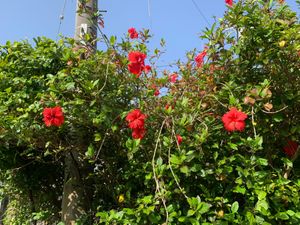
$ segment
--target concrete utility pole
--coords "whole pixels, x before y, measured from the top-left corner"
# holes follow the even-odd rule
[[[84,178],[86,174],[85,162],[81,158],[80,154],[85,151],[85,147],[84,149],[75,149],[65,153],[65,167],[64,171],[65,175],[64,179],[62,205],[62,221],[67,225],[74,225],[78,219],[84,216],[88,213],[90,207],[88,194],[84,184],[85,180]],[[80,40],[82,40],[85,34],[89,35],[90,37],[87,44],[95,51],[91,52],[95,52],[96,48],[97,28],[97,16],[95,16],[98,10],[98,0],[77,0],[76,22],[75,33],[75,40],[79,41],[79,48],[80,46]]]
[[[89,43],[95,50],[97,46],[96,44],[97,32],[97,17],[94,15],[97,13],[98,9],[98,0],[77,0],[77,7],[75,25],[75,34],[74,38],[77,40],[81,40],[84,35],[84,34],[88,34],[91,38],[91,42]]]

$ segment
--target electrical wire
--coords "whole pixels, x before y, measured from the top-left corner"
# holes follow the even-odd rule
[[[210,23],[204,14],[204,12],[203,14],[200,8],[194,0],[192,0],[193,3],[196,9],[201,16],[205,21],[209,27],[211,26]]]
[[[64,0],[64,2],[59,18],[59,24],[57,34],[57,38],[58,38],[62,25],[64,18],[66,6],[67,0]]]
[[[150,8],[151,4],[150,6],[150,0],[148,0],[148,13],[150,24],[150,28],[152,31],[152,23],[151,10],[151,6]]]

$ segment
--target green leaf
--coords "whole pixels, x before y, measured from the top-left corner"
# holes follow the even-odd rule
[[[295,217],[299,219],[300,219],[300,212],[296,212],[298,213],[295,213]]]
[[[113,46],[115,44],[116,40],[116,36],[111,36],[110,39],[110,44]]]
[[[255,209],[260,212],[264,215],[266,211],[267,209],[268,211],[269,206],[267,201],[265,200],[258,200],[258,202],[256,204]]]
[[[232,213],[236,213],[238,211],[239,207],[239,203],[236,201],[232,204],[231,209],[231,211]]]
[[[111,125],[111,130],[114,132],[118,130],[118,126],[117,125],[113,125],[112,127]]]
[[[268,166],[268,160],[263,158],[258,158],[257,160],[258,164],[264,166]]]
[[[180,166],[180,171],[185,174],[188,174],[189,172],[189,168],[186,166],[182,166],[181,168]]]
[[[85,153],[85,154],[88,158],[92,158],[93,157],[95,152],[94,149],[93,145],[91,143],[88,147],[88,149]]]
[[[181,105],[184,107],[187,107],[188,105],[189,99],[185,97],[182,99]]]
[[[186,219],[186,217],[182,216],[178,218],[179,223],[180,222],[184,222]]]
[[[165,136],[163,136],[163,144],[165,147],[169,147],[170,145],[170,138],[169,138]]]
[[[163,159],[160,157],[158,157],[156,161],[156,165],[159,166],[161,166],[163,163]]]
[[[290,217],[286,214],[288,213],[282,212],[279,213],[278,214],[277,212],[276,217],[282,220],[288,220],[289,218]]]
[[[101,134],[99,133],[95,133],[94,136],[94,140],[95,142],[99,142],[102,138],[101,139]]]
[[[287,210],[286,212],[289,216],[293,217],[295,214],[295,212],[291,210]]]
[[[238,102],[238,100],[232,95],[230,95],[229,98],[229,105],[233,106],[237,104]]]
[[[234,192],[244,194],[246,193],[246,188],[244,187],[238,186],[232,191]]]
[[[219,155],[217,151],[215,151],[213,155],[214,160],[217,160],[218,156]]]
[[[259,190],[254,191],[257,193],[259,201],[260,200],[262,200],[266,198],[267,193],[265,191]]]
[[[188,224],[196,225],[200,225],[199,221],[197,219],[193,218],[189,218],[188,220],[190,223]]]
[[[283,121],[283,115],[281,114],[276,114],[273,116],[273,120],[278,123]]]
[[[231,149],[234,150],[238,150],[238,148],[237,144],[236,144],[229,142],[228,144]]]
[[[205,214],[204,213],[208,212],[211,207],[211,205],[207,203],[203,202],[200,202],[199,205],[199,211],[197,211],[201,214]]]
[[[187,216],[191,216],[195,214],[195,211],[190,209],[191,210],[188,210]]]
[[[287,158],[283,158],[282,161],[283,159],[284,165],[285,165],[290,168],[294,167],[293,166],[293,162],[291,161]]]
[[[171,164],[175,164],[179,165],[183,163],[182,162],[181,158],[175,155],[171,155],[170,160]]]
[[[70,82],[66,84],[65,87],[67,90],[70,90],[75,88],[75,83],[74,82]]]
[[[251,212],[247,212],[246,215],[247,219],[249,223],[249,225],[254,225],[255,223],[256,225],[254,216]]]

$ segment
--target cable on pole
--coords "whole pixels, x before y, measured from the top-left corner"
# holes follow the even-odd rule
[[[59,18],[59,24],[57,34],[57,38],[58,38],[61,28],[62,24],[64,19],[65,11],[67,0],[64,0],[64,2]]]

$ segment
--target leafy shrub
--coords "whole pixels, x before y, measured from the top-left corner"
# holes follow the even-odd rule
[[[57,43],[47,39],[37,38],[34,47],[25,42],[8,43],[0,48],[0,99],[1,149],[0,153],[2,186],[3,192],[10,197],[10,206],[6,218],[8,224],[24,224],[40,220],[56,223],[60,221],[59,215],[64,178],[64,153],[76,150],[84,167],[80,168],[83,176],[82,180],[88,199],[88,213],[80,219],[82,224],[300,224],[300,207],[299,198],[300,184],[298,164],[300,124],[299,63],[300,39],[298,17],[284,4],[272,1],[242,0],[230,6],[222,19],[210,29],[206,30],[202,38],[207,39],[207,46],[200,52],[189,52],[184,62],[178,61],[178,71],[164,71],[161,75],[154,66],[161,53],[157,48],[151,57],[146,45],[150,36],[147,30],[130,35],[118,44],[113,36],[107,51],[98,51],[92,57],[88,49],[77,47],[73,40],[63,40]],[[43,109],[61,106],[65,122],[60,126],[45,126],[43,119]]]

